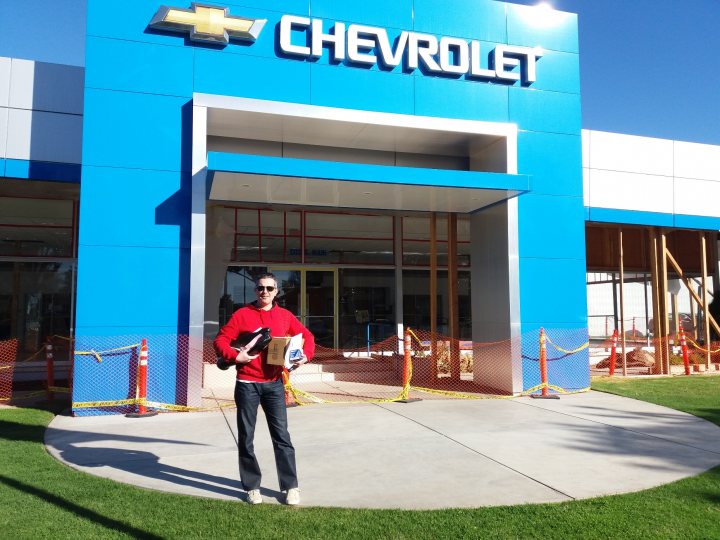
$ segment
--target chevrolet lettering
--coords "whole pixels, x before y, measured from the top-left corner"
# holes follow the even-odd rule
[[[419,68],[430,74],[464,75],[471,78],[509,82],[521,81],[525,85],[536,81],[536,62],[543,54],[542,48],[496,44],[487,66],[482,66],[482,47],[479,41],[444,36],[439,38],[431,34],[402,31],[393,45],[385,29],[377,27],[336,22],[332,31],[324,31],[324,20],[291,15],[284,15],[281,19],[279,36],[280,48],[285,54],[298,57],[321,58],[324,49],[332,50],[331,60],[366,66],[379,65],[391,68],[399,66],[404,58],[406,68],[411,71]]]

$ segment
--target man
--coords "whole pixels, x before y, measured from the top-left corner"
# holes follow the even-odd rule
[[[267,364],[267,350],[251,357],[248,352],[256,342],[257,338],[238,350],[229,345],[240,335],[264,327],[270,328],[273,338],[303,334],[303,355],[297,364],[304,364],[312,358],[315,348],[314,337],[291,312],[277,305],[275,299],[278,292],[276,279],[273,274],[265,273],[256,280],[256,300],[236,311],[228,322],[219,332],[214,342],[216,352],[229,362],[236,364],[237,374],[234,397],[237,407],[238,443],[241,480],[250,504],[261,504],[263,500],[260,492],[261,472],[255,455],[253,442],[257,416],[258,406],[262,406],[266,417],[272,441],[280,489],[286,493],[286,504],[297,505],[300,501],[294,448],[288,431],[287,415],[282,374],[283,367]]]

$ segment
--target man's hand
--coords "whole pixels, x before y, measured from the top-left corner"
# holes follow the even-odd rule
[[[303,352],[302,356],[297,359],[294,359],[288,369],[289,373],[293,371],[302,365],[308,362],[310,360],[305,355]]]
[[[309,360],[305,354],[304,354],[297,360],[293,361],[293,365],[298,366],[302,365],[308,362]]]
[[[258,355],[249,355],[247,351],[251,349],[257,342],[260,339],[261,335],[259,334],[244,346],[238,349],[238,353],[234,361],[239,364],[246,364],[257,358]]]

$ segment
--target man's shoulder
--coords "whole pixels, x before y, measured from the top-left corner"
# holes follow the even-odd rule
[[[276,303],[274,303],[272,309],[272,310],[293,316],[295,315],[289,310],[283,307]]]

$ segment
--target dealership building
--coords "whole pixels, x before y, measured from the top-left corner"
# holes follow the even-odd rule
[[[658,245],[672,253],[685,278],[705,283],[703,303],[717,286],[717,235],[720,225],[720,146],[582,130],[577,15],[487,0],[364,2],[273,0],[201,4],[88,0],[85,68],[0,57],[0,340],[18,339],[18,358],[35,353],[49,335],[74,336],[77,350],[113,349],[140,337],[176,336],[177,350],[155,355],[164,366],[157,401],[195,404],[203,382],[187,365],[202,361],[203,346],[235,308],[254,298],[253,278],[271,270],[284,287],[284,301],[328,349],[343,349],[401,334],[408,325],[479,344],[536,335],[541,327],[581,333],[586,341],[594,314],[588,300],[590,275],[617,280],[619,265],[630,276],[681,276],[675,267],[659,271]],[[101,380],[95,364],[75,360],[73,402],[103,401],[127,392],[127,368],[104,360]],[[474,362],[474,375],[500,391],[517,394],[539,382],[512,349],[506,358]],[[588,349],[582,349],[564,367],[577,388],[590,384]],[[652,289],[667,299],[661,278]]]

